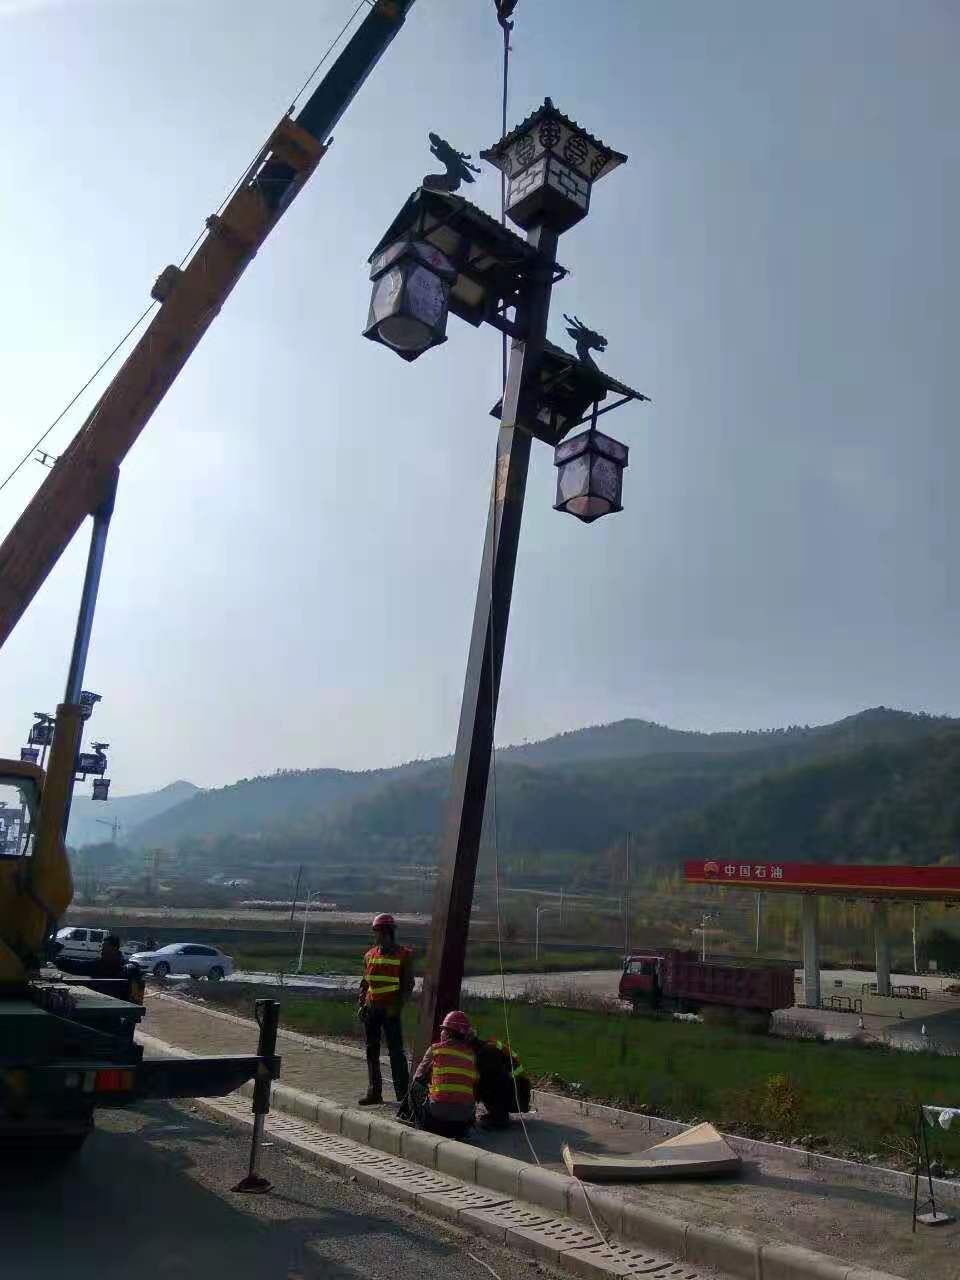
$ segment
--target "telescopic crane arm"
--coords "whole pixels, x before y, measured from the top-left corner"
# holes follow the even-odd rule
[[[113,475],[271,230],[314,171],[329,144],[330,133],[403,24],[415,0],[370,0],[372,8],[295,119],[285,115],[221,212],[207,219],[207,233],[185,267],[167,266],[151,291],[160,308],[71,442],[0,546],[0,647],[4,643],[87,515],[98,509],[112,482]]]

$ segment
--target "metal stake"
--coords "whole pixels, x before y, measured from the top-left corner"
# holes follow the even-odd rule
[[[271,1086],[278,1073],[279,1063],[276,1057],[276,1046],[280,1006],[278,1002],[267,999],[258,999],[255,1004],[255,1016],[260,1029],[257,1052],[260,1059],[255,1079],[252,1109],[254,1116],[248,1171],[247,1175],[233,1188],[233,1192],[265,1193],[272,1189],[272,1183],[258,1173],[259,1160],[266,1116],[270,1111]]]
[[[496,463],[455,754],[451,792],[441,843],[430,940],[414,1056],[416,1062],[436,1036],[442,1015],[459,1006],[461,987],[493,743],[496,714],[532,437],[516,424],[524,398],[538,366],[546,333],[554,263],[558,236],[551,228],[535,227],[526,238],[547,260],[539,277],[531,280],[518,321],[525,340],[513,339],[502,409]]]

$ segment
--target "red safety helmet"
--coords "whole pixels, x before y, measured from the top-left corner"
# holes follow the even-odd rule
[[[467,1015],[463,1012],[459,1010],[455,1010],[448,1013],[444,1018],[442,1022],[442,1028],[465,1038],[470,1035],[472,1029]]]
[[[380,913],[374,917],[371,928],[376,929],[395,929],[395,919],[390,913]]]

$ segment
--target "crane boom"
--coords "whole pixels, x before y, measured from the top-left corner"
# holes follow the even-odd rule
[[[283,118],[221,213],[207,219],[207,233],[184,269],[169,265],[156,281],[151,295],[162,305],[105,391],[0,546],[0,642],[2,646],[85,519],[102,503],[114,474],[261,245],[324,155],[331,132],[403,23],[415,0],[373,0],[372,8],[297,116]]]

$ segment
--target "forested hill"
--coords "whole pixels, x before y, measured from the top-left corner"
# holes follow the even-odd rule
[[[706,732],[678,730],[650,721],[631,719],[571,731],[537,742],[498,749],[498,758],[536,766],[567,764],[657,754],[706,754],[751,753],[759,751],[783,751],[798,756],[853,749],[873,743],[902,743],[928,736],[933,730],[960,726],[960,721],[876,707],[823,726],[796,725],[768,730]]]
[[[650,851],[660,860],[697,859],[730,849],[743,856],[772,856],[820,862],[862,861],[922,864],[960,860],[960,732],[956,729],[901,746],[875,745],[850,754],[764,776],[667,824],[658,831]]]
[[[501,847],[522,851],[599,854],[632,829],[639,857],[653,861],[670,860],[723,846],[857,860],[874,860],[904,849],[903,859],[921,861],[957,847],[957,838],[943,843],[954,818],[946,780],[960,734],[960,721],[876,708],[828,725],[761,732],[696,734],[633,719],[498,751],[497,790]],[[426,860],[434,855],[449,779],[450,760],[444,759],[361,773],[333,770],[282,771],[199,794],[133,830],[135,842],[170,847],[199,840],[228,852],[238,836],[255,840],[258,848],[315,859]]]

